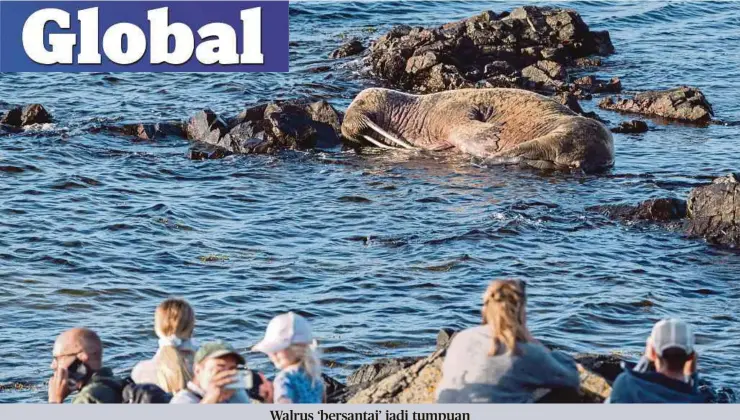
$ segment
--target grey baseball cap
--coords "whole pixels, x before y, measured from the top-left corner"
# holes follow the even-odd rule
[[[651,342],[657,354],[662,357],[665,350],[675,348],[684,350],[688,354],[694,353],[695,339],[692,327],[683,321],[673,318],[668,318],[660,321],[654,325],[651,335]]]

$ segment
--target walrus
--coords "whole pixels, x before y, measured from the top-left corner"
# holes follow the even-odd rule
[[[609,130],[596,120],[580,116],[566,107],[547,97],[525,90],[501,88],[479,89],[462,89],[424,95],[415,95],[382,88],[369,88],[359,93],[348,108],[341,126],[342,135],[356,145],[399,149],[454,150],[471,155],[492,163],[517,163],[543,169],[580,169],[586,172],[598,171],[612,166],[614,158],[613,138]]]

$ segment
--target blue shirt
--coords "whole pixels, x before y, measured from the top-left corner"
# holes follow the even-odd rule
[[[284,369],[277,374],[273,382],[275,403],[290,403],[299,404],[322,403],[324,395],[324,384],[321,378],[315,380],[299,365],[295,365]]]

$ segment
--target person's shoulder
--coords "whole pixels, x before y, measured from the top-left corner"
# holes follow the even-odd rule
[[[78,394],[73,400],[73,403],[78,404],[92,404],[101,403],[103,404],[118,403],[122,402],[122,387],[121,382],[113,378],[106,378],[106,381],[96,381],[82,388]],[[113,383],[115,380],[116,384]]]
[[[139,361],[133,368],[131,372],[131,377],[135,383],[156,383],[156,363],[154,359]]]
[[[484,342],[490,341],[492,338],[490,327],[486,325],[482,325],[465,329],[455,334],[450,343],[450,348],[462,345],[466,345],[470,343],[479,341]]]

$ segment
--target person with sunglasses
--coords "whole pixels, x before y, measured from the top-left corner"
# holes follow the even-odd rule
[[[114,377],[112,370],[103,366],[102,361],[103,351],[101,338],[93,331],[85,328],[74,328],[64,332],[58,336],[54,344],[51,368],[54,372],[49,382],[48,391],[48,403],[62,403],[72,392],[78,392],[71,403],[86,403],[90,404],[101,403],[122,403],[122,395],[123,381]]]

